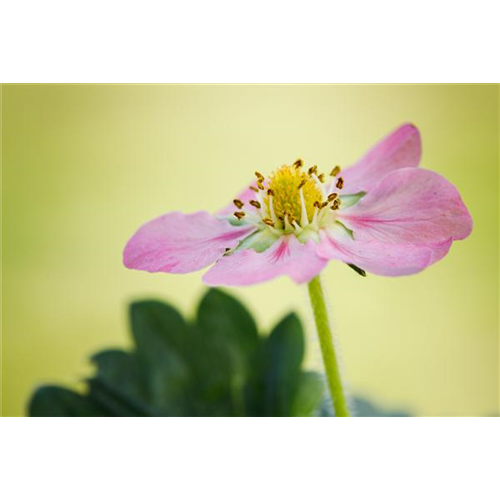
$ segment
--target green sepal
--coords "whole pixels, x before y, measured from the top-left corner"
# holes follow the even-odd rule
[[[232,253],[236,251],[247,249],[252,249],[258,253],[261,253],[268,249],[273,243],[275,243],[279,236],[275,234],[266,226],[265,228],[256,231],[248,236],[240,242],[238,246],[234,249],[228,252],[228,254]]]
[[[357,266],[353,264],[349,263],[347,263],[348,266],[361,276],[366,277],[366,271],[365,271]]]
[[[319,243],[320,242],[320,238],[317,230],[311,229],[307,227],[303,230],[303,231],[296,235],[297,239],[303,244],[307,243],[308,240],[312,239],[315,243]]]
[[[336,219],[335,224],[339,230],[340,229],[348,236],[352,239],[354,239],[354,234],[352,230],[347,227],[341,222],[337,220]]]
[[[344,195],[340,195],[341,204],[342,208],[345,208],[350,207],[358,203],[367,193],[368,192],[361,191],[359,192],[354,194]]]

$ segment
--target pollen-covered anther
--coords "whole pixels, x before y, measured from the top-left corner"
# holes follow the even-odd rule
[[[335,199],[331,207],[332,210],[338,210],[340,206],[341,202],[339,198]]]
[[[293,166],[297,169],[302,167],[304,163],[302,159],[300,158],[294,162],[292,166]]]
[[[256,171],[255,170],[255,174],[257,178],[258,179],[262,181],[264,181],[265,178],[260,172]]]
[[[267,192],[268,196],[274,196],[274,191],[272,189],[268,189]]]
[[[263,190],[265,189],[261,179],[258,179],[257,184],[258,189]]]
[[[335,166],[330,173],[330,176],[335,177],[341,172],[341,167],[339,166]]]
[[[328,198],[328,202],[331,202],[335,200],[336,198],[337,200],[338,194],[336,193],[331,193],[330,195],[329,193],[327,200]]]
[[[336,183],[336,187],[339,189],[342,189],[344,185],[344,181],[342,177],[339,177]]]
[[[304,187],[307,182],[307,179],[303,179],[299,184],[297,188],[299,190],[303,187]]]
[[[260,191],[254,186],[250,186],[250,189],[255,192],[256,192]]]
[[[257,201],[256,200],[252,200],[248,203],[258,209],[262,208],[261,207],[261,204]]]
[[[234,211],[234,216],[239,220],[240,220],[246,215],[245,212],[239,211],[235,212]]]
[[[317,172],[317,167],[318,169],[317,165],[315,165],[313,166],[308,169],[308,173],[309,175],[316,174]]]
[[[233,202],[236,207],[240,209],[244,206],[244,204],[241,200],[237,199],[234,199]]]
[[[324,173],[322,173],[317,176],[319,181],[322,183],[324,183]]]
[[[319,208],[321,207],[321,203],[319,201],[315,201],[313,204],[314,207]]]
[[[274,227],[275,225],[274,221],[272,219],[268,218],[264,218],[262,221],[267,225],[271,227]]]

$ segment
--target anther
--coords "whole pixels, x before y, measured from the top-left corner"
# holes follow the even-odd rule
[[[318,169],[317,165],[315,165],[311,167],[308,170],[308,174],[311,175],[312,175],[312,174],[317,172],[317,167]]]
[[[313,204],[314,207],[320,208],[321,204],[319,201],[315,201]]]
[[[339,198],[335,199],[331,207],[329,207],[333,210],[338,210],[340,206],[340,202],[341,203]]]
[[[263,184],[262,183],[261,179],[260,178],[257,182],[257,185],[258,189],[263,190],[265,189]]]
[[[233,202],[236,207],[240,209],[244,206],[244,204],[241,200],[237,199],[234,199]]]
[[[266,178],[260,173],[261,172],[256,171],[255,170],[255,174],[258,179],[262,181]]]
[[[338,175],[339,174],[341,170],[340,166],[335,166],[331,172],[330,175],[334,177]]]
[[[336,186],[338,189],[342,189],[344,185],[344,181],[342,177],[339,177],[337,181]]]
[[[245,212],[234,212],[234,216],[239,220],[243,218],[245,216]]]
[[[325,208],[328,204],[330,202],[326,201],[322,203],[321,204],[319,207],[321,209]]]
[[[322,173],[317,176],[320,182],[323,183],[324,183],[324,173]]]
[[[338,196],[338,194],[336,193],[330,193],[332,194],[328,195],[328,202],[331,202],[335,200]]]
[[[298,190],[299,190],[307,183],[307,179],[303,179],[298,186]]]
[[[268,189],[267,192],[268,196],[274,196],[274,191],[272,189]]]
[[[261,204],[257,201],[256,200],[252,200],[248,203],[258,209],[262,208],[261,207]]]
[[[303,161],[303,160],[299,158],[299,159],[296,160],[293,164],[293,166],[297,169],[301,168],[302,167],[304,162]]]
[[[262,221],[267,225],[274,228],[275,224],[270,218],[264,218]]]
[[[258,192],[259,191],[256,187],[252,186],[250,186],[250,189],[254,191],[254,192]]]

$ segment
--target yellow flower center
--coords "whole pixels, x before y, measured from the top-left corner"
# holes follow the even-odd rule
[[[324,174],[318,172],[317,165],[303,170],[304,163],[300,158],[291,165],[285,165],[274,171],[267,180],[260,172],[255,172],[257,179],[255,185],[250,187],[255,193],[255,198],[247,202],[252,207],[248,215],[243,201],[238,199],[232,200],[239,211],[234,212],[234,216],[239,221],[243,219],[249,223],[254,224],[260,229],[266,229],[265,233],[276,235],[295,233],[300,241],[306,241],[311,234],[334,222],[336,218],[335,213],[340,207],[341,202],[339,193],[343,186],[344,180],[339,175],[341,168],[337,166],[328,174],[334,178],[328,181]]]
[[[286,214],[291,221],[300,221],[302,212],[301,193],[302,190],[303,202],[307,212],[308,219],[312,220],[315,210],[315,203],[320,204],[323,200],[323,196],[315,181],[309,174],[294,166],[284,165],[273,173],[268,182],[268,195],[264,200],[269,211],[272,198],[272,201],[275,215],[279,220],[284,220]]]

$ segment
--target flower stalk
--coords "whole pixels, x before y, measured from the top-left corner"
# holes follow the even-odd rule
[[[309,295],[321,348],[328,386],[336,416],[341,417],[346,417],[350,416],[345,393],[343,388],[342,381],[338,359],[335,350],[331,325],[329,320],[324,291],[321,284],[320,276],[316,275],[308,284]]]

